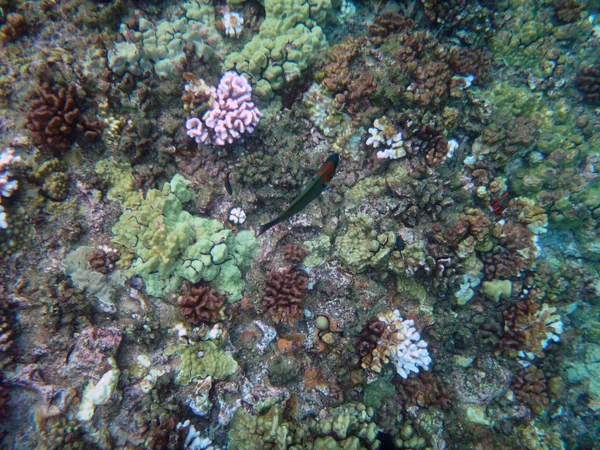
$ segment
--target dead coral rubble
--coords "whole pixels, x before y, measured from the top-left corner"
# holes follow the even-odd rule
[[[198,286],[189,285],[178,299],[179,310],[189,324],[197,326],[203,323],[209,324],[218,322],[224,319],[224,314],[226,299],[209,286],[200,285]]]
[[[303,300],[308,291],[308,279],[305,275],[288,268],[281,271],[273,271],[265,278],[265,295],[262,300],[262,306],[264,311],[272,315],[276,323],[284,323],[291,324],[301,315]]]

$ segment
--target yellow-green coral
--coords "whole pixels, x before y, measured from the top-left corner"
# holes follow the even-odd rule
[[[378,234],[374,228],[375,224],[372,218],[365,214],[360,214],[350,219],[347,233],[336,240],[335,244],[336,252],[344,264],[351,270],[356,273],[362,272],[368,267],[380,268],[384,266],[396,243],[396,235],[392,232],[386,232]]]
[[[234,450],[335,450],[366,449],[375,442],[379,429],[372,419],[374,411],[359,403],[350,403],[329,410],[323,409],[317,418],[300,422],[283,419],[283,407],[279,405],[273,405],[266,414],[256,416],[241,408],[237,410],[231,425],[229,449]]]
[[[228,69],[234,69],[239,73],[245,73],[252,78],[253,92],[261,98],[268,100],[287,83],[300,77],[301,71],[305,70],[315,59],[318,53],[327,42],[320,25],[326,23],[327,13],[332,9],[331,0],[265,0],[265,19],[261,25],[259,32],[240,52],[230,54],[225,60],[224,67]]]
[[[165,355],[170,356],[176,354],[180,357],[181,361],[175,381],[177,385],[187,385],[195,378],[205,378],[209,376],[216,380],[222,380],[235,373],[238,367],[237,363],[230,352],[224,351],[219,349],[211,342],[201,342],[191,345],[179,345],[169,348],[165,351]]]
[[[203,280],[208,282],[221,294],[226,296],[230,302],[241,299],[244,286],[241,272],[256,250],[257,240],[249,230],[240,231],[235,235],[220,222],[194,216],[183,209],[183,204],[192,199],[192,193],[186,186],[190,183],[179,175],[175,175],[170,183],[165,183],[162,190],[150,189],[143,200],[137,191],[128,190],[132,187],[132,175],[113,163],[108,165],[99,163],[101,174],[106,174],[112,185],[109,196],[119,200],[126,209],[112,230],[115,235],[113,241],[121,245],[124,254],[133,255],[131,266],[125,271],[128,276],[141,276],[149,295],[160,296],[180,290],[182,278],[195,283]]]

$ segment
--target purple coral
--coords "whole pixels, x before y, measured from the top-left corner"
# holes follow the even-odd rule
[[[221,146],[232,143],[246,133],[251,133],[263,115],[251,100],[251,87],[248,81],[242,76],[232,71],[228,71],[222,77],[216,90],[213,86],[209,91],[212,99],[210,107],[205,113],[202,119],[195,117],[188,119],[186,123],[187,134],[199,143],[210,143]]]

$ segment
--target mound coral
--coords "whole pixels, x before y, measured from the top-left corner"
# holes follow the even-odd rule
[[[253,234],[247,230],[240,231],[235,235],[220,222],[195,216],[183,209],[183,204],[191,200],[193,194],[186,186],[190,183],[179,175],[175,175],[170,183],[165,183],[162,190],[150,189],[144,198],[133,187],[133,178],[128,167],[108,161],[100,161],[96,167],[97,172],[108,179],[112,185],[107,196],[120,201],[123,206],[127,207],[112,230],[115,236],[113,240],[122,247],[122,259],[129,259],[132,265],[125,271],[128,276],[140,276],[144,281],[146,290],[150,295],[159,296],[180,290],[183,278],[195,284],[202,280],[208,283],[231,302],[241,299],[244,283],[241,272],[255,252],[257,242]]]
[[[256,93],[261,99],[270,100],[287,85],[299,79],[303,70],[307,69],[316,58],[320,50],[328,45],[321,26],[326,23],[327,15],[333,4],[330,0],[307,1],[303,0],[266,0],[264,4],[265,12],[265,19],[260,26],[259,33],[245,45],[241,52],[235,52],[228,55],[223,65],[228,69],[234,69],[239,73],[246,73],[251,77]]]

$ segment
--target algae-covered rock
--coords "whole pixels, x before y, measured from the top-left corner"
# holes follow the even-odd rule
[[[201,342],[191,345],[179,345],[169,348],[165,351],[165,355],[170,356],[176,354],[180,357],[181,361],[175,381],[177,385],[187,385],[195,378],[205,378],[209,376],[216,380],[222,380],[235,373],[238,367],[237,363],[230,352],[224,351],[219,349],[211,342]]]
[[[67,255],[62,262],[65,271],[70,277],[75,286],[93,295],[99,300],[101,309],[106,312],[112,313],[116,311],[116,301],[120,290],[123,289],[126,278],[118,269],[106,274],[93,270],[89,262],[96,248],[87,246],[81,246]]]
[[[368,267],[380,268],[384,267],[390,254],[394,249],[396,241],[396,235],[392,232],[386,232],[378,234],[374,228],[375,224],[372,218],[365,214],[360,214],[350,219],[347,233],[336,240],[335,245],[337,255],[348,268],[355,273],[359,273],[363,271]]]

